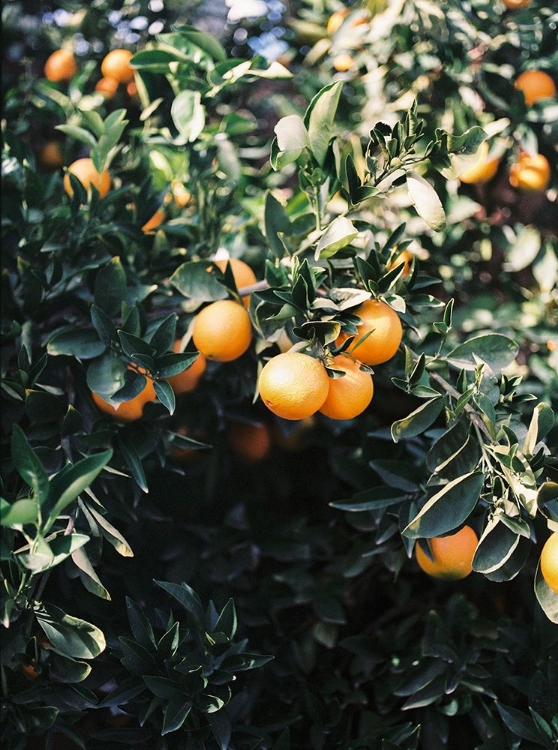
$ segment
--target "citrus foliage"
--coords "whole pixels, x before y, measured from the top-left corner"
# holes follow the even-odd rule
[[[556,71],[555,15],[547,2],[446,4],[396,0],[358,5],[303,3],[283,22],[292,34],[282,62],[242,55],[225,29],[220,40],[176,13],[125,49],[111,25],[111,2],[73,9],[69,22],[41,38],[44,59],[10,77],[3,124],[3,200],[2,377],[4,463],[2,467],[2,738],[10,747],[57,747],[63,735],[77,747],[230,748],[451,748],[552,747],[558,737],[556,663],[558,608],[553,557],[558,526],[557,407],[558,337],[555,151],[557,127],[555,90],[543,76],[541,91],[525,90],[527,71]],[[121,22],[156,13],[153,3],[118,8]],[[468,535],[465,563],[449,540]]]

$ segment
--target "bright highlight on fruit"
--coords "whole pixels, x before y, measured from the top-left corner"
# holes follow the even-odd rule
[[[67,49],[59,49],[52,53],[46,61],[44,69],[44,74],[47,79],[52,82],[56,82],[69,81],[77,73],[77,65],[76,60],[72,52]]]
[[[524,152],[520,154],[518,161],[510,166],[509,181],[512,186],[522,191],[529,192],[538,192],[546,190],[550,182],[551,171],[549,162],[543,154],[529,154]]]
[[[556,86],[552,77],[544,71],[536,70],[529,70],[522,73],[516,80],[514,84],[515,88],[522,91],[527,105],[529,106],[542,99],[555,97],[556,93]]]
[[[111,179],[107,170],[103,170],[100,175],[94,165],[92,159],[88,157],[84,157],[73,162],[68,168],[68,172],[75,175],[80,181],[87,191],[92,184],[98,190],[101,198],[105,197],[109,192],[111,185]],[[69,174],[65,174],[63,183],[66,192],[70,197],[74,194],[70,179]]]
[[[543,578],[549,587],[554,593],[558,594],[558,532],[554,532],[546,541],[541,552],[540,563],[540,568]]]
[[[195,348],[208,359],[220,362],[230,362],[240,357],[249,348],[252,338],[252,328],[250,318],[248,313],[243,305],[233,300],[218,300],[203,308],[197,315],[194,321],[192,337]]]
[[[402,336],[402,325],[398,315],[392,308],[383,301],[369,299],[354,310],[354,314],[361,318],[361,322],[358,326],[358,331],[348,349],[360,362],[372,366],[386,362],[394,356],[401,342]],[[335,345],[339,346],[348,338],[348,334],[342,333],[337,340]],[[369,334],[364,340],[360,340],[365,334]]]
[[[331,363],[331,369],[341,370],[345,373],[343,377],[337,378],[329,378],[329,390],[325,402],[318,411],[331,419],[346,420],[351,419],[362,413],[368,406],[372,399],[374,390],[372,378],[370,374],[360,369],[360,363],[346,355],[341,354],[334,357]]]
[[[300,352],[287,352],[278,355],[269,360],[261,371],[258,384],[259,393],[265,405],[278,416],[290,420],[297,420],[304,419],[314,414],[323,406],[329,391],[329,378],[324,366],[319,360]]]
[[[418,542],[415,546],[415,554],[417,563],[422,570],[432,577],[445,580],[457,580],[465,578],[472,572],[472,562],[478,543],[478,536],[471,526],[466,525],[454,534],[429,539],[433,560],[425,553]]]

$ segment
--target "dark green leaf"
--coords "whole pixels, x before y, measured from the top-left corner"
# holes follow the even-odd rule
[[[447,355],[447,361],[454,366],[461,369],[472,370],[476,367],[478,360],[482,360],[496,373],[511,363],[516,357],[518,350],[518,345],[511,339],[504,335],[496,333],[478,335],[458,346]]]
[[[413,437],[420,434],[433,424],[440,414],[445,404],[445,398],[441,396],[427,401],[406,417],[393,423],[391,428],[391,432],[394,442],[398,442],[402,438],[406,438]]]
[[[95,626],[83,620],[68,615],[54,605],[46,604],[35,611],[38,623],[53,646],[62,654],[71,658],[82,659],[94,658],[104,651],[106,645],[103,633]]]
[[[325,161],[332,135],[333,126],[343,83],[338,80],[321,89],[313,98],[305,114],[304,123],[308,133],[310,148],[315,159],[319,166],[323,166]]]
[[[126,274],[119,257],[113,257],[107,265],[100,269],[96,276],[94,289],[95,293],[94,303],[96,307],[100,308],[107,316],[117,316],[120,312],[122,301],[126,295]]]
[[[91,359],[100,355],[105,351],[106,343],[100,340],[97,332],[93,330],[83,329],[75,329],[69,328],[58,332],[48,341],[47,348],[48,355],[57,356],[64,355],[69,356],[73,356],[80,360],[87,359]]]
[[[225,711],[217,711],[219,712],[209,714],[207,718],[211,729],[212,734],[220,750],[228,750],[232,732],[231,720]]]
[[[283,243],[279,237],[280,233],[288,236],[292,233],[290,219],[283,205],[269,191],[266,193],[264,215],[265,235],[269,248],[275,257],[279,259],[283,257],[285,250]]]
[[[16,470],[21,477],[29,486],[32,490],[38,503],[41,504],[47,497],[49,490],[49,479],[41,463],[29,443],[22,429],[16,423],[12,429],[12,439],[11,444],[12,456]]]

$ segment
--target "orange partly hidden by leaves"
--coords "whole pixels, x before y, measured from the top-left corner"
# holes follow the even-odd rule
[[[387,262],[387,268],[391,270],[403,264],[402,278],[408,278],[413,258],[413,253],[407,249],[403,249],[400,253],[394,252],[393,257]]]
[[[417,563],[424,572],[435,578],[446,580],[457,580],[467,577],[472,571],[472,562],[478,542],[478,536],[471,526],[466,525],[454,534],[429,539],[433,559],[431,560],[423,550],[421,546],[417,543],[415,547],[415,552]]]
[[[354,67],[355,63],[354,58],[348,53],[338,53],[333,59],[332,65],[335,70],[339,72],[345,72],[349,70]]]
[[[194,362],[186,369],[176,375],[167,378],[167,381],[171,386],[176,396],[177,395],[195,390],[199,382],[207,367],[207,362],[205,356],[200,353]],[[177,353],[181,352],[181,340],[177,339],[173,346],[173,351]]]
[[[119,83],[128,83],[132,81],[134,77],[134,70],[130,64],[130,60],[133,55],[129,50],[121,49],[115,49],[108,53],[104,58],[101,64],[101,72],[104,77],[114,79]]]
[[[230,258],[228,259],[222,259],[214,261],[214,263],[221,271],[225,271],[228,262],[230,263],[234,279],[237,289],[239,289],[253,285],[257,281],[255,273],[249,265],[240,259],[234,258]],[[246,306],[249,305],[250,295],[243,296],[243,301]]]
[[[347,350],[363,363],[372,366],[384,363],[394,356],[401,342],[402,336],[402,325],[398,315],[392,308],[383,301],[368,299],[354,310],[354,314],[360,317],[361,322],[358,326],[358,332]],[[348,334],[343,333],[338,338],[335,344],[340,345],[348,338]],[[362,342],[358,340],[370,332]]]
[[[73,53],[68,49],[59,49],[52,53],[47,60],[44,67],[44,74],[48,81],[55,82],[68,81],[77,73],[77,64]]]
[[[98,190],[101,198],[105,197],[109,192],[111,185],[111,179],[107,170],[103,170],[100,174],[96,169],[91,158],[85,157],[75,161],[68,167],[68,171],[76,176],[87,191],[92,184]],[[69,196],[73,196],[73,190],[71,184],[69,174],[64,175],[64,187],[66,192]]]
[[[145,224],[141,227],[142,231],[146,234],[152,234],[160,225],[164,223],[166,216],[164,209],[158,209]]]
[[[495,175],[498,169],[499,161],[498,157],[489,157],[489,145],[487,141],[484,141],[479,148],[478,152],[479,160],[471,167],[463,172],[459,177],[460,182],[467,184],[483,184],[490,181]]]
[[[234,454],[247,463],[257,463],[263,461],[270,453],[272,446],[272,435],[269,427],[266,423],[236,422],[229,426],[227,433],[228,441]]]
[[[278,355],[269,360],[261,371],[258,383],[259,394],[266,406],[276,415],[285,419],[294,420],[304,419],[315,413],[323,406],[329,391],[329,378],[323,364],[318,360],[308,355],[298,352],[287,352]]]
[[[507,8],[513,10],[517,9],[521,9],[529,6],[532,0],[501,0],[503,5]]]
[[[549,163],[545,156],[541,154],[529,154],[525,152],[520,154],[518,161],[510,166],[509,181],[512,186],[524,192],[538,192],[546,190],[550,181],[551,172]]]
[[[152,380],[148,378],[142,391],[136,396],[128,401],[113,404],[103,398],[97,393],[92,391],[92,398],[98,409],[102,412],[112,417],[115,421],[123,423],[128,423],[139,420],[142,416],[144,407],[146,403],[156,400],[156,395]]]
[[[240,357],[249,348],[252,338],[252,328],[250,318],[248,313],[243,305],[233,300],[218,300],[203,308],[196,316],[193,327],[192,337],[195,348],[208,359],[220,362],[230,362]]]
[[[330,365],[332,369],[340,370],[345,373],[342,377],[329,379],[329,390],[325,401],[319,411],[326,416],[333,419],[347,420],[355,417],[363,412],[371,402],[374,390],[371,374],[360,369],[360,363],[347,355],[341,354],[332,358]]]
[[[112,99],[115,95],[117,91],[118,87],[118,81],[113,78],[103,77],[96,83],[95,87],[95,91],[101,94],[104,98],[108,100]]]
[[[549,587],[558,595],[558,532],[554,532],[546,541],[541,552],[540,563],[540,568],[542,576]]]
[[[330,16],[327,22],[326,29],[328,35],[331,36],[338,30],[349,13],[351,9],[347,8],[343,8],[336,11]]]
[[[527,105],[529,106],[541,99],[548,98],[553,98],[556,94],[556,86],[552,77],[544,71],[536,70],[528,70],[519,75],[514,84],[515,88],[522,91]]]

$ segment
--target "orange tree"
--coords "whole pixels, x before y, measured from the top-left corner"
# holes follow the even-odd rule
[[[279,62],[228,54],[228,45],[180,19],[129,45],[135,90],[118,87],[112,99],[95,90],[107,51],[122,48],[109,3],[94,6],[94,25],[78,16],[44,56],[66,43],[90,39],[70,80],[50,80],[41,66],[7,91],[4,130],[3,274],[2,657],[2,739],[11,747],[73,747],[234,748],[445,748],[553,747],[557,734],[555,545],[542,546],[558,530],[556,446],[556,236],[546,219],[556,180],[553,166],[527,221],[482,198],[486,182],[458,182],[494,138],[508,149],[548,155],[552,132],[551,103],[526,104],[508,76],[509,96],[495,100],[514,49],[540,42],[539,64],[549,70],[548,8],[448,7],[448,13],[408,2],[363,8],[305,7],[286,23],[305,39]],[[230,438],[238,424],[263,426],[267,447],[244,460]],[[63,146],[66,168],[41,164],[39,148],[52,133]],[[96,172],[84,181],[68,167],[84,157]],[[469,528],[466,561],[449,541]],[[191,368],[197,370],[191,389],[172,385]],[[240,259],[254,270],[246,286],[237,271]],[[336,54],[350,54],[353,62],[341,67]],[[271,140],[264,122],[274,110]],[[449,547],[447,570],[438,554]],[[104,32],[104,50],[92,43]]]

